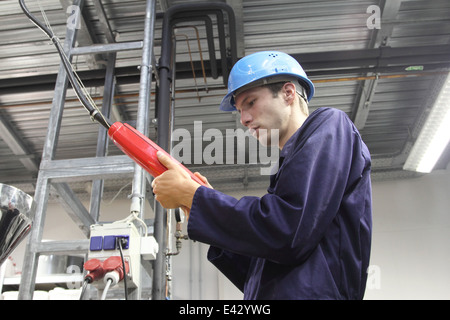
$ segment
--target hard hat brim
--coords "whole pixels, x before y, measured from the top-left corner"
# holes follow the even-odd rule
[[[234,100],[233,93],[228,93],[222,100],[221,104],[220,105],[220,110],[227,112],[232,111],[236,111],[236,109],[234,105]]]

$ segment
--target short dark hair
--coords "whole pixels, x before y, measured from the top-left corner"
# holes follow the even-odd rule
[[[265,87],[269,89],[272,93],[274,98],[276,98],[281,90],[285,84],[289,82],[293,83],[289,81],[285,81],[281,82],[271,83],[263,85],[263,87]],[[308,102],[305,96],[299,92],[305,93],[306,91],[299,83],[298,86],[294,84],[296,86],[296,90],[297,92],[304,102],[304,106],[300,101],[301,106],[301,110],[307,115],[309,114],[308,106]],[[299,87],[303,89],[304,90],[299,91]]]
[[[274,98],[277,97],[279,92],[287,82],[276,82],[278,83],[267,84],[263,86],[266,87],[272,92]]]

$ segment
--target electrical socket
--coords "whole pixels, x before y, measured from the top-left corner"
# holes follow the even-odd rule
[[[127,278],[127,283],[130,288],[137,287],[140,281],[140,269],[141,265],[140,261],[141,255],[141,238],[135,226],[132,222],[115,222],[117,223],[91,225],[90,232],[90,249],[88,255],[88,259],[96,259],[103,261],[112,256],[120,256],[120,253],[117,240],[121,238],[126,239],[126,244],[122,246],[122,251],[124,258],[130,265],[130,269]]]

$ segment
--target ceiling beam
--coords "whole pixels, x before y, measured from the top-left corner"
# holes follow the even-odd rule
[[[37,172],[39,167],[35,159],[30,155],[32,154],[27,147],[19,137],[16,131],[10,122],[6,120],[8,117],[4,110],[0,110],[0,136],[2,140],[6,143],[14,155],[18,156],[17,160],[18,159],[23,165],[27,170],[33,173]]]
[[[437,71],[450,68],[450,44],[445,45],[423,46],[400,48],[385,47],[368,49],[310,53],[292,54],[302,65],[309,77],[319,77],[323,78],[336,76],[354,74],[380,73],[384,74],[395,73],[407,73],[405,68],[412,65],[424,65],[424,71]],[[56,73],[44,75],[16,78],[0,79],[0,95],[48,91],[53,91],[56,78]],[[127,84],[140,83],[140,71],[135,67],[119,67],[114,70],[118,84]],[[87,87],[104,86],[105,69],[83,71],[77,72]],[[187,79],[192,78],[191,62],[178,62],[176,66],[177,74],[177,79]],[[204,61],[207,76],[211,75],[210,61]],[[201,67],[201,61],[193,61],[194,69],[200,73]],[[219,77],[222,69],[218,65]]]
[[[108,42],[109,43],[114,43],[115,41],[115,37],[112,30],[103,5],[101,1],[102,0],[94,0],[94,3],[98,17],[100,23],[103,31]]]
[[[79,16],[81,26],[77,32],[77,38],[78,46],[88,46],[99,42],[95,34],[94,28],[91,23],[91,19],[86,15],[89,15],[89,11],[85,9],[87,7],[83,5],[79,13],[80,17]],[[93,69],[104,68],[105,63],[103,55],[95,54],[90,55],[86,55],[85,59],[89,69]],[[61,6],[66,13],[73,4],[72,0],[60,0]],[[78,14],[77,12],[73,14]]]
[[[374,28],[372,34],[368,47],[372,49],[388,45],[388,41],[392,34],[394,24],[385,24],[384,21],[394,21],[399,11],[402,0],[383,0],[382,3],[380,29]],[[370,110],[378,82],[378,78],[371,80],[366,80],[362,82],[353,108],[353,121],[358,130],[362,130],[365,126]],[[377,64],[377,66],[386,66],[382,64]],[[371,73],[366,74],[369,76],[374,75]]]

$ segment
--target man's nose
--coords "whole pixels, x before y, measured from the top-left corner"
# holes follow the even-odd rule
[[[241,111],[240,115],[241,119],[240,120],[242,125],[248,127],[251,122],[252,122],[252,118],[250,114],[249,113],[245,111]]]

